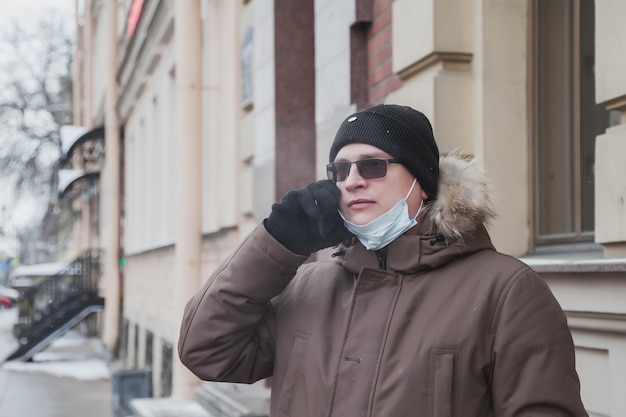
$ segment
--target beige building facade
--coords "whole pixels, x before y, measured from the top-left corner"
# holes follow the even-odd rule
[[[75,120],[87,128],[104,126],[106,159],[100,175],[98,244],[105,253],[101,289],[107,301],[101,322],[103,342],[128,368],[151,368],[155,396],[196,398],[203,385],[179,363],[175,350],[183,306],[221,260],[268,214],[272,203],[288,190],[324,176],[327,153],[338,125],[347,114],[374,103],[399,103],[419,108],[431,119],[441,152],[457,149],[478,155],[491,179],[498,219],[488,228],[498,250],[521,258],[545,277],[568,316],[576,347],[583,400],[591,416],[626,416],[626,303],[626,168],[622,161],[626,149],[626,56],[621,49],[626,39],[626,3],[620,0],[469,0],[310,0],[296,3],[283,0],[87,0],[78,2],[76,69]]]

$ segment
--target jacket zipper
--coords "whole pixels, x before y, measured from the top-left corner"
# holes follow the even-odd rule
[[[388,269],[387,268],[387,249],[385,246],[384,248],[377,250],[376,253],[378,264],[379,269],[384,270]]]

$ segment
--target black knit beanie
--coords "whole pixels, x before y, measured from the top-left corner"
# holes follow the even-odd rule
[[[437,194],[439,153],[430,122],[424,114],[408,106],[388,105],[377,105],[353,114],[345,119],[339,128],[332,145],[330,149],[329,162],[334,162],[336,155],[343,146],[353,143],[365,143],[376,147],[388,153],[401,162],[417,179],[421,187],[431,199],[435,199]]]

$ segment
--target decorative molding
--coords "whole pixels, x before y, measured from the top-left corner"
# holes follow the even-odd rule
[[[626,314],[609,314],[585,312],[578,312],[566,311],[567,320],[570,329],[597,332],[619,334],[626,334]]]
[[[605,102],[605,106],[607,110],[611,111],[612,110],[626,111],[626,95],[625,95],[618,97]]]
[[[528,265],[539,274],[570,273],[582,274],[597,273],[621,273],[626,272],[626,259],[622,258],[592,259],[569,260],[563,259],[545,260],[547,259],[534,259],[530,258],[520,258],[520,260]]]
[[[174,17],[172,8],[168,6],[166,0],[159,0],[145,3],[133,37],[126,37],[126,31],[120,41],[119,52],[118,79],[120,92],[117,104],[120,114],[126,114],[134,101],[142,95],[145,89],[141,84],[151,76],[164,57],[169,42],[173,38],[174,28]]]
[[[408,79],[432,66],[440,63],[444,65],[449,64],[459,65],[457,64],[468,65],[472,60],[473,54],[461,52],[433,52],[409,66],[398,72],[397,74],[400,79],[404,80]]]

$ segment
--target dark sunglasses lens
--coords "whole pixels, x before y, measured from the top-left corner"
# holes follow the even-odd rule
[[[365,179],[371,179],[380,178],[385,176],[387,171],[387,161],[383,159],[365,159],[356,162],[360,175]]]
[[[350,170],[351,163],[346,161],[347,162],[337,162],[331,163],[327,165],[327,175],[329,180],[336,182],[340,182],[344,181],[347,177]]]

